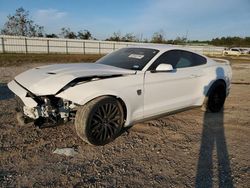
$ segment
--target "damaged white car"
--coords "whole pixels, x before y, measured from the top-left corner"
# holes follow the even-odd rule
[[[191,107],[204,106],[208,110],[212,112],[217,112],[221,110],[224,104],[225,99],[229,92],[232,75],[230,64],[226,61],[219,63],[209,58],[187,50],[164,45],[150,45],[152,46],[133,47],[129,47],[118,50],[102,58],[95,63],[59,64],[38,67],[27,71],[15,77],[7,86],[17,95],[18,101],[21,101],[21,111],[25,118],[33,119],[41,125],[44,123],[57,124],[61,122],[66,122],[70,120],[74,120],[76,131],[80,138],[89,143],[95,145],[103,145],[108,143],[117,137],[123,128],[130,126],[136,122],[154,118],[160,115],[171,113]]]

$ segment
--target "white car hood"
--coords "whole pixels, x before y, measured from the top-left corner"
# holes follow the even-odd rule
[[[77,78],[89,77],[94,76],[101,76],[120,75],[135,74],[136,71],[124,69],[106,65],[93,63],[74,63],[72,64],[58,64],[38,67],[34,68],[22,73],[15,77],[16,82],[17,82],[25,88],[31,92],[36,95],[53,95],[55,94],[66,85],[73,80]]]

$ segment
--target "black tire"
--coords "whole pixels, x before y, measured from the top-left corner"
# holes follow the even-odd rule
[[[204,106],[206,111],[216,113],[214,112],[219,112],[223,108],[226,97],[226,88],[225,83],[221,81],[218,81],[214,83],[209,90],[206,99],[205,97]]]
[[[107,96],[103,96],[95,99],[89,102],[85,105],[81,107],[77,111],[75,119],[75,125],[76,131],[79,137],[84,141],[90,144],[95,145],[104,145],[114,140],[118,136],[122,129],[124,121],[124,114],[122,106],[119,101],[112,97]]]

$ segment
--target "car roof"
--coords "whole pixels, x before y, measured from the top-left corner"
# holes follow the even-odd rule
[[[162,52],[168,51],[171,50],[183,50],[188,51],[193,53],[198,54],[204,57],[205,57],[204,55],[194,51],[188,47],[183,46],[179,46],[168,44],[154,44],[150,43],[150,44],[129,46],[125,48],[142,48],[153,49],[158,50]]]
[[[146,44],[144,45],[134,45],[133,47],[133,45],[126,48],[136,47],[134,48],[143,48],[154,49],[162,51],[162,50],[164,51],[174,49],[183,49],[169,44]]]

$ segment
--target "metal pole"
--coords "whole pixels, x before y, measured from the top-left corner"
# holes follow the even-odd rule
[[[47,40],[47,53],[49,54],[50,53],[49,44],[49,40]]]
[[[2,36],[1,40],[2,38],[2,52],[5,53],[5,47],[4,42],[4,38]]]
[[[101,54],[101,43],[99,41],[99,54]]]
[[[113,43],[113,51],[115,51],[115,43]]]
[[[86,52],[85,49],[85,42],[83,42],[83,52],[84,56]]]
[[[68,54],[68,41],[66,39],[66,54]]]
[[[25,52],[27,55],[28,51],[27,38],[25,38]]]

